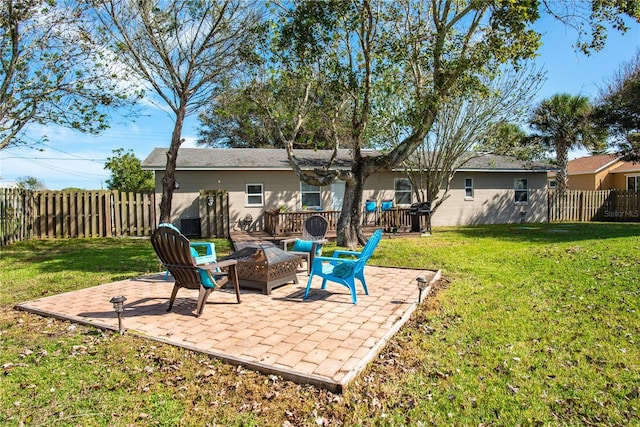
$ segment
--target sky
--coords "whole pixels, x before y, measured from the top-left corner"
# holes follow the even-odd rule
[[[103,168],[107,158],[113,156],[113,150],[120,148],[131,149],[140,160],[144,160],[154,147],[169,147],[173,125],[172,118],[165,112],[148,107],[134,122],[123,123],[117,119],[111,122],[111,128],[97,136],[87,135],[63,128],[50,126],[45,129],[31,127],[30,132],[35,135],[46,133],[49,141],[45,144],[39,144],[35,147],[14,147],[0,150],[0,188],[25,177],[35,177],[51,190],[59,190],[71,187],[89,190],[106,189],[110,173]],[[558,93],[566,93],[594,98],[605,84],[623,64],[630,61],[640,49],[640,24],[634,24],[624,36],[615,31],[610,31],[605,49],[588,56],[574,51],[572,44],[577,37],[573,31],[547,19],[539,23],[539,28],[544,28],[543,41],[536,63],[546,71],[547,79],[535,99],[542,100]],[[196,147],[197,133],[197,117],[187,117],[183,131],[184,142],[182,147]],[[588,155],[583,149],[571,152],[571,158]]]

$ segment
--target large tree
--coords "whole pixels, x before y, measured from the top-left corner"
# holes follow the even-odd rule
[[[25,132],[31,124],[56,124],[86,132],[97,133],[107,127],[107,109],[125,104],[130,94],[123,82],[114,80],[110,57],[84,32],[80,30],[77,24],[85,19],[84,12],[77,2],[61,0],[3,0],[0,5],[0,149],[25,142]]]
[[[288,152],[291,166],[300,179],[313,185],[327,185],[338,179],[345,181],[345,193],[342,211],[338,224],[338,244],[349,247],[365,240],[360,229],[362,196],[365,181],[375,171],[397,167],[424,141],[440,109],[453,96],[460,96],[482,84],[478,76],[499,69],[502,64],[517,64],[534,55],[539,45],[539,35],[531,27],[543,7],[564,7],[565,3],[518,1],[401,0],[393,2],[379,0],[323,1],[285,1],[275,8],[277,15],[272,24],[274,42],[271,50],[258,56],[264,59],[262,72],[253,72],[278,90],[261,99],[252,94],[254,100],[263,110],[264,122],[273,127]],[[295,156],[294,147],[298,131],[314,123],[323,126],[333,141],[334,148],[347,147],[352,150],[351,169],[334,168],[331,161],[310,173],[302,169]],[[592,1],[585,9],[575,11],[587,24],[595,24],[595,44],[580,47],[599,47],[603,28],[597,25],[610,20],[621,25],[619,13],[639,13],[624,2],[608,2]],[[400,142],[380,156],[365,155],[363,149],[384,138],[384,127],[375,124],[387,120],[388,112],[394,112],[395,133],[401,136]],[[287,100],[288,108],[282,108],[281,99]],[[564,10],[557,17],[569,17]]]
[[[596,105],[595,117],[604,125],[608,127],[613,137],[618,150],[627,160],[640,161],[640,51],[630,62],[623,64],[602,91]]]
[[[450,183],[457,169],[465,165],[470,159],[483,155],[478,149],[482,142],[504,129],[504,123],[508,120],[524,119],[530,103],[543,83],[544,73],[532,66],[524,66],[516,70],[508,70],[495,76],[481,79],[482,84],[478,86],[479,90],[451,97],[439,110],[435,121],[426,138],[413,155],[403,162],[418,202],[430,201],[433,213],[449,196]]]
[[[182,134],[185,117],[198,112],[217,94],[225,80],[232,78],[239,64],[241,55],[254,40],[259,10],[255,4],[247,0],[167,0],[93,0],[94,13],[105,37],[105,43],[115,54],[120,65],[137,78],[150,94],[150,101],[168,112],[174,123],[169,145],[160,206],[160,222],[170,221],[172,199],[175,186],[175,170],[179,149],[183,141]]]
[[[584,96],[565,94],[556,94],[550,98],[542,101],[538,107],[533,111],[530,121],[531,126],[535,132],[529,137],[535,142],[540,144],[547,149],[555,152],[558,170],[556,178],[558,191],[562,191],[567,188],[568,176],[568,154],[570,149],[583,147],[592,150],[597,150],[604,146],[606,139],[606,131],[593,121],[592,114],[593,108],[588,98]]]

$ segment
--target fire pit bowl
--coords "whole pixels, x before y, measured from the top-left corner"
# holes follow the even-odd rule
[[[243,248],[221,259],[234,259],[238,261],[236,268],[240,286],[242,287],[261,290],[265,295],[269,295],[274,288],[292,282],[297,284],[298,280],[296,275],[298,266],[300,262],[300,257],[280,249],[271,244],[249,244]]]

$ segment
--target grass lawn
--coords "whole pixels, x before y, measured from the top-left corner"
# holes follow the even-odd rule
[[[372,258],[371,264],[441,269],[447,282],[415,312],[408,324],[390,341],[381,354],[342,396],[221,363],[206,356],[128,335],[124,336],[13,310],[14,303],[157,271],[158,264],[148,239],[116,239],[31,241],[0,248],[0,425],[111,426],[319,426],[389,426],[640,425],[640,224],[591,223],[583,224],[539,224],[436,228],[433,237],[383,239]],[[227,241],[215,240],[220,254],[230,250]]]

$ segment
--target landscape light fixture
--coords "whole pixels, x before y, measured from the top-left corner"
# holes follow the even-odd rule
[[[423,293],[426,288],[427,288],[428,284],[427,279],[423,276],[418,276],[416,279],[419,292],[419,296],[418,301],[419,305],[422,302],[423,298]]]
[[[127,298],[121,295],[112,297],[110,301],[113,305],[114,310],[117,314],[118,318],[118,329],[120,334],[124,334],[124,330],[122,324],[122,314],[124,310],[124,302]]]

